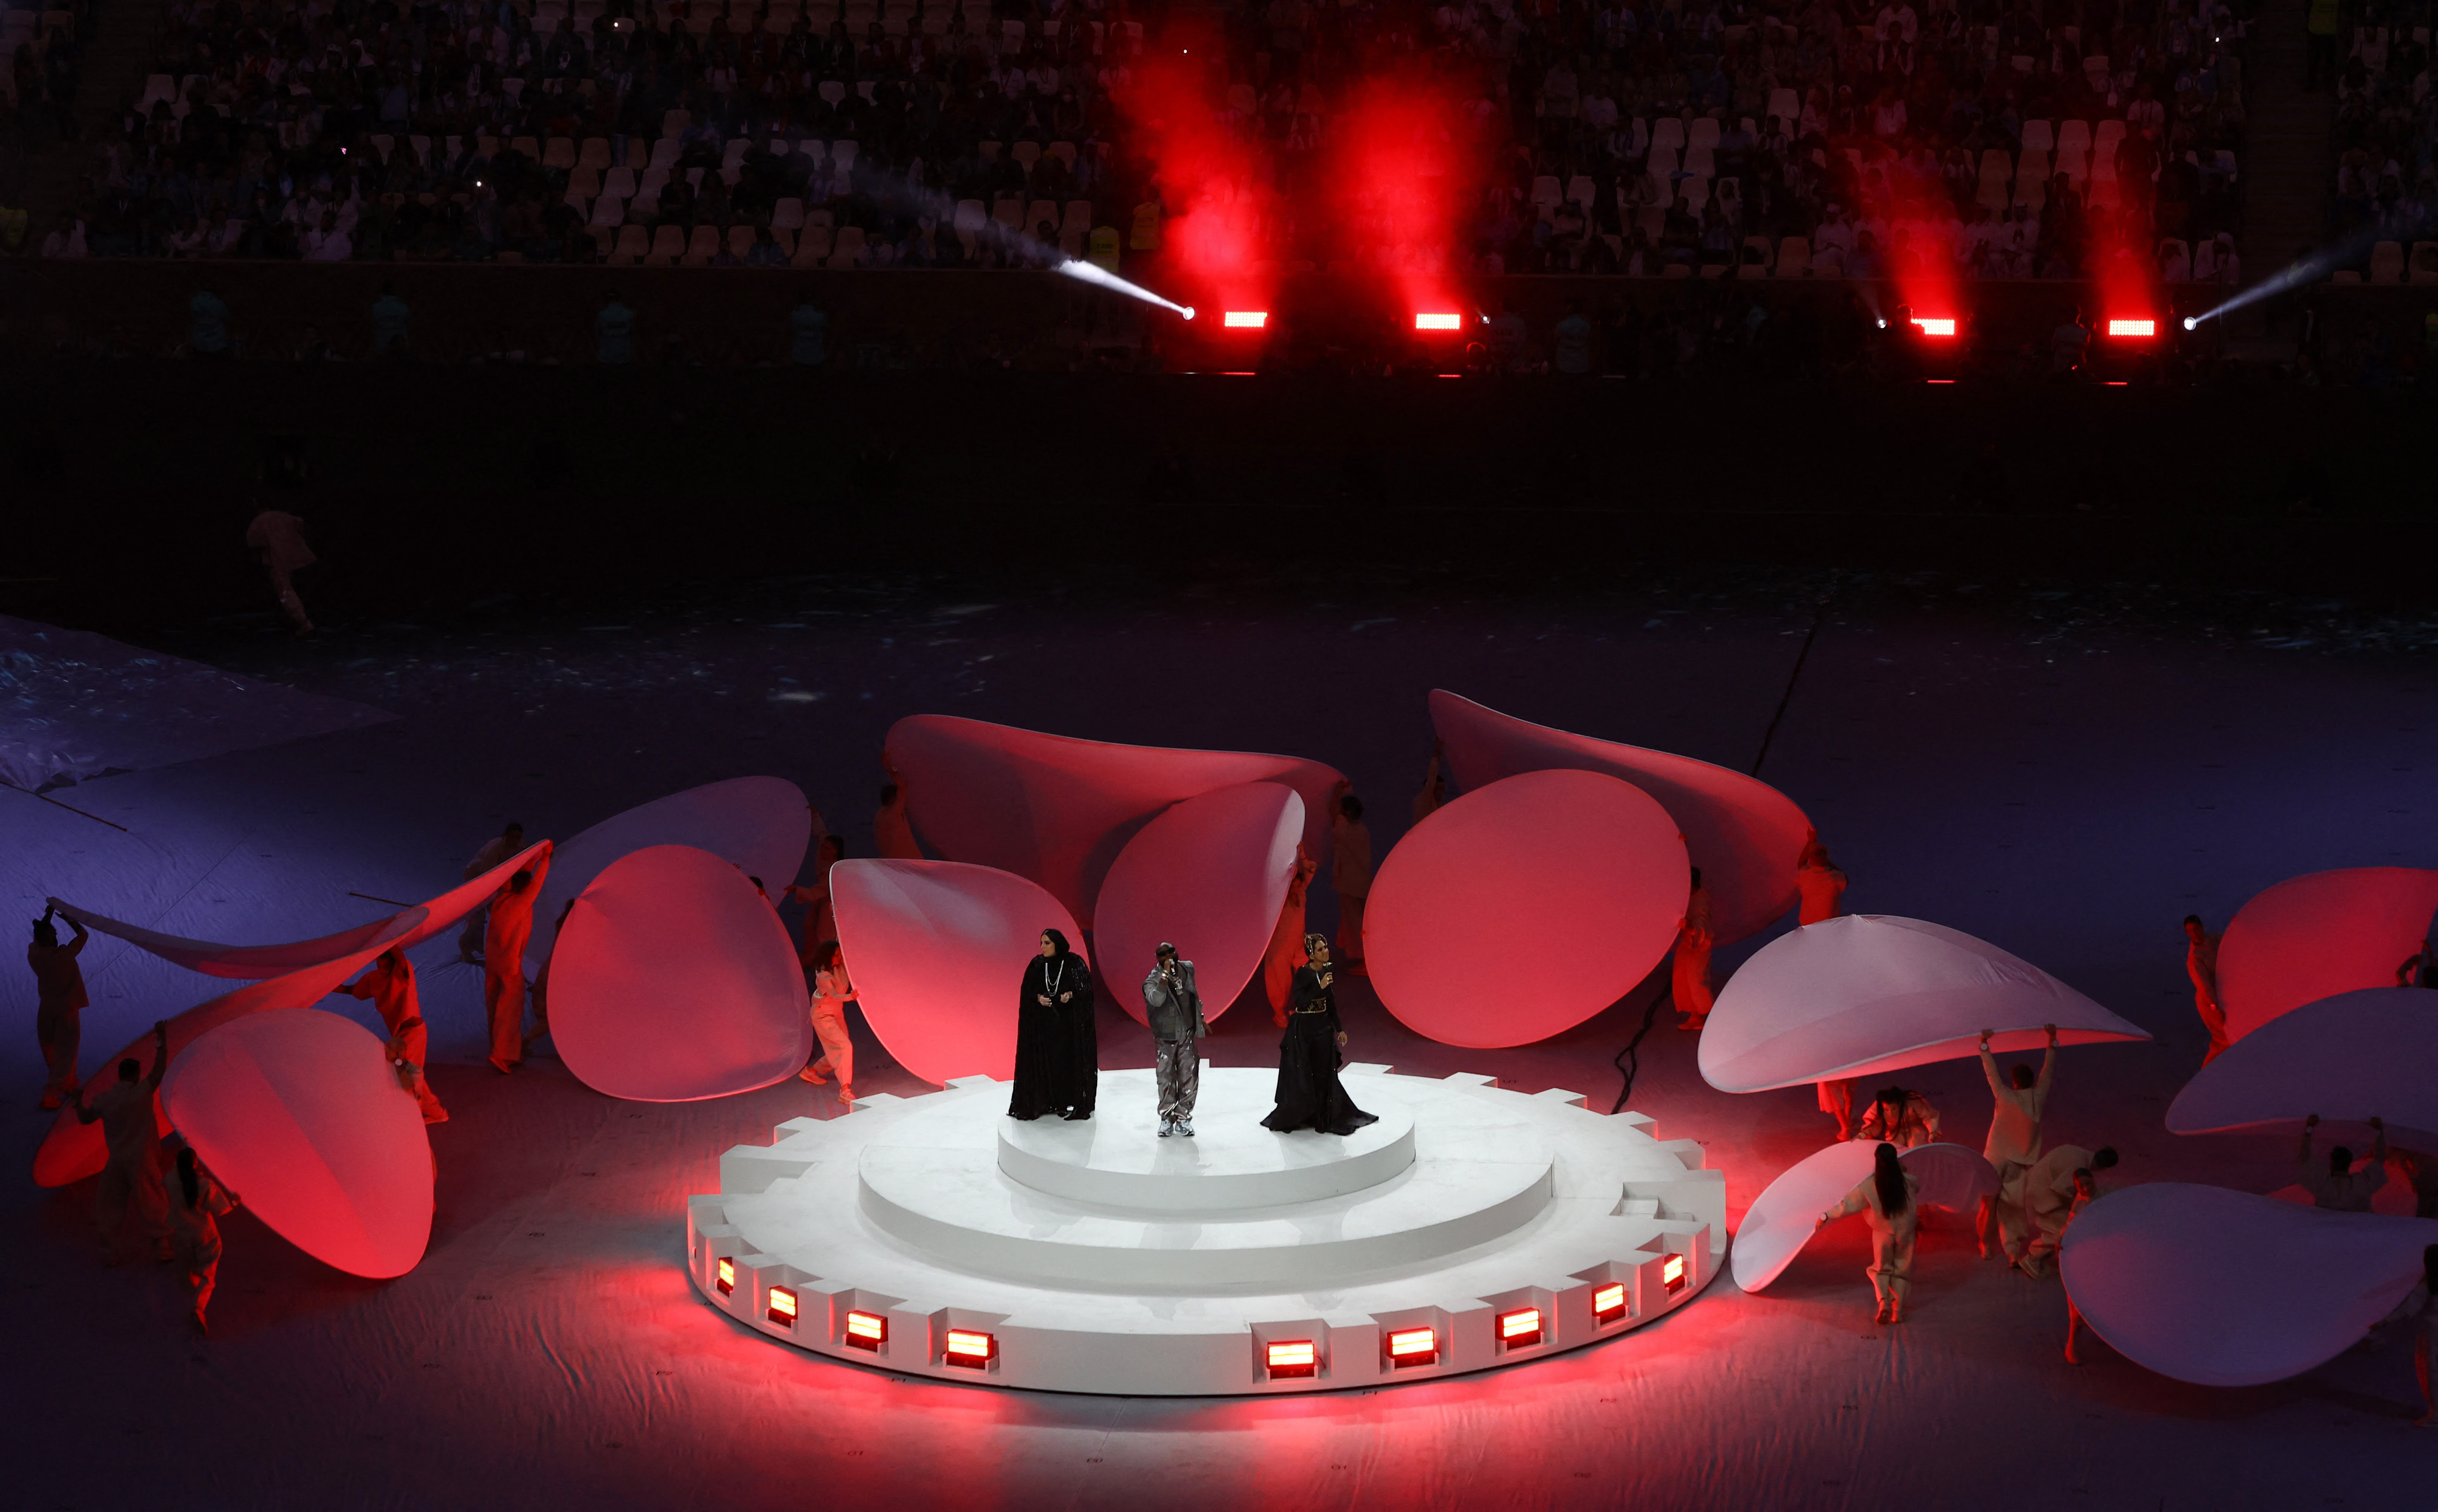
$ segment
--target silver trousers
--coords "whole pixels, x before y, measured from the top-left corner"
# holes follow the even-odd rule
[[[1159,1115],[1164,1122],[1191,1118],[1198,1092],[1199,1066],[1198,1045],[1190,1039],[1182,1041],[1157,1040],[1156,1076],[1159,1103]]]

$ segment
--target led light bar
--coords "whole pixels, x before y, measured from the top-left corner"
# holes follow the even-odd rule
[[[1951,338],[1956,335],[1956,322],[1951,318],[1927,318],[1916,317],[1913,323],[1919,328],[1922,335],[1929,337]]]
[[[1269,316],[1267,311],[1249,311],[1230,310],[1224,313],[1223,326],[1234,328],[1264,328]]]
[[[1680,1254],[1669,1255],[1663,1264],[1661,1273],[1664,1287],[1667,1292],[1672,1295],[1684,1290],[1687,1283],[1687,1257]]]
[[[1265,1360],[1267,1377],[1272,1380],[1312,1378],[1317,1374],[1317,1353],[1315,1342],[1306,1340],[1272,1343],[1266,1345]]]
[[[2107,324],[2107,334],[2112,338],[2150,338],[2156,335],[2156,321],[2151,319],[2110,319]]]
[[[1462,318],[1460,314],[1442,312],[1417,312],[1414,318],[1414,325],[1417,330],[1453,331],[1462,329]]]
[[[1596,1323],[1605,1325],[1622,1318],[1628,1310],[1628,1289],[1624,1283],[1611,1283],[1595,1290],[1592,1300]]]
[[[996,1355],[996,1338],[991,1333],[953,1328],[947,1331],[945,1351],[945,1363],[949,1365],[976,1369],[984,1369]]]
[[[1498,1315],[1496,1322],[1499,1341],[1510,1349],[1541,1344],[1544,1334],[1541,1310],[1536,1308],[1528,1308]]]
[[[716,1283],[717,1291],[724,1295],[733,1294],[735,1278],[734,1261],[733,1257],[721,1257],[716,1262]]]
[[[1387,1351],[1393,1367],[1401,1368],[1436,1363],[1438,1353],[1435,1328],[1426,1327],[1392,1330],[1387,1337]]]
[[[796,1324],[799,1310],[797,1295],[790,1288],[773,1287],[768,1293],[768,1321],[792,1329]]]
[[[857,1310],[850,1310],[846,1317],[843,1342],[850,1346],[877,1352],[889,1338],[887,1317]]]

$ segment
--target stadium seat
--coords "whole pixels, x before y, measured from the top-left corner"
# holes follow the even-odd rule
[[[1651,134],[1652,149],[1656,150],[1663,147],[1672,150],[1681,149],[1687,142],[1684,121],[1674,116],[1663,116],[1652,124]]]
[[[633,198],[638,190],[635,170],[625,167],[616,167],[609,169],[601,178],[600,193],[624,200]]]
[[[790,260],[790,266],[802,269],[818,268],[825,262],[831,250],[831,232],[827,226],[808,225],[799,234],[795,252]]]
[[[2419,241],[2412,246],[2410,262],[2409,282],[2416,285],[2438,284],[2438,241]]]
[[[1022,229],[1023,203],[1019,197],[1003,195],[995,200],[992,209],[992,220],[1013,229]]]
[[[2405,249],[2398,241],[2378,241],[2372,249],[2368,282],[2375,285],[2394,285],[2404,281]]]
[[[1563,201],[1563,192],[1560,180],[1553,175],[1539,175],[1532,180],[1528,201],[1539,220],[1546,221],[1554,220],[1556,209]]]
[[[623,224],[626,200],[604,193],[592,201],[590,223],[596,227],[619,227]],[[575,204],[577,200],[571,190],[569,203]]]
[[[1767,114],[1769,117],[1794,122],[1800,118],[1800,101],[1794,90],[1781,87],[1773,90],[1768,99]]]
[[[670,109],[664,113],[662,124],[662,138],[673,138],[678,136],[689,127],[692,119],[690,111],[682,109]]]
[[[2001,149],[1985,149],[1982,157],[1976,203],[1995,211],[2003,212],[2011,202],[2009,189],[2013,175],[2012,165],[2006,153]]]
[[[1034,200],[1026,206],[1023,229],[1030,234],[1037,234],[1040,226],[1046,222],[1051,227],[1054,236],[1061,223],[1061,211],[1056,202],[1046,200]]]
[[[1567,181],[1565,192],[1566,199],[1573,202],[1588,215],[1598,195],[1598,188],[1594,180],[1587,174],[1577,174]]]
[[[2045,153],[2052,151],[2057,145],[2051,123],[2046,120],[2029,120],[2023,123],[2020,143],[2025,152],[2036,150]]]
[[[842,139],[829,143],[829,158],[840,174],[851,171],[858,154],[858,144],[853,139]]]
[[[686,245],[684,233],[674,223],[663,223],[656,228],[648,254],[644,260],[646,266],[672,266],[684,254]]]
[[[680,259],[682,266],[696,267],[707,265],[719,250],[720,239],[717,228],[707,222],[696,225]]]
[[[609,260],[617,265],[632,265],[641,261],[649,250],[649,232],[638,223],[626,223],[617,230],[615,244]]]
[[[610,145],[607,137],[589,137],[582,140],[577,156],[577,166],[598,169],[607,169],[612,166]]]
[[[675,167],[680,154],[681,143],[673,136],[665,136],[652,144],[647,166],[648,169],[661,172],[664,178]]]
[[[2047,156],[2044,151],[2026,148],[2022,154],[2015,179],[2013,201],[2037,211],[2044,206],[2049,175]]]
[[[1810,250],[1807,238],[1799,237],[1788,237],[1781,241],[1778,248],[1776,273],[1779,279],[1809,276]]]
[[[757,242],[756,229],[750,225],[740,223],[731,226],[727,236],[727,251],[741,260],[751,252]]]
[[[572,200],[579,198],[588,201],[602,193],[601,175],[596,168],[579,164],[570,172],[567,191]]]
[[[774,228],[793,230],[801,228],[804,223],[804,206],[802,199],[789,197],[777,200],[774,204],[771,222]]]
[[[1010,158],[1030,176],[1039,159],[1042,150],[1039,144],[1029,141],[1019,141],[1011,145],[1009,151]]]
[[[865,236],[861,227],[848,226],[839,229],[833,237],[830,255],[826,266],[833,270],[848,270],[856,266],[857,256],[863,253],[865,245]]]
[[[538,139],[530,136],[520,136],[511,139],[511,149],[538,163],[542,159],[542,149]],[[431,148],[430,137],[418,136],[413,139],[415,144],[418,157],[429,163]]]
[[[1691,120],[1686,145],[1691,149],[1715,149],[1722,134],[1719,121],[1715,117],[1702,116]]]

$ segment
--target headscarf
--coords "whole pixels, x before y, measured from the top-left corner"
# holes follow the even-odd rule
[[[1051,942],[1054,958],[1063,958],[1070,954],[1070,945],[1061,931],[1055,928],[1045,928],[1040,933]]]

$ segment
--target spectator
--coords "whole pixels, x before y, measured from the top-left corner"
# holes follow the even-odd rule
[[[796,366],[807,368],[822,367],[827,360],[825,343],[827,318],[814,304],[808,293],[791,313],[789,319],[791,333],[790,361]]]
[[[403,358],[408,355],[412,317],[411,308],[398,293],[394,280],[383,280],[379,296],[371,307],[374,359]]]
[[[2082,366],[2092,335],[2083,323],[2080,309],[2069,306],[2065,319],[2052,333],[2050,344],[2052,373],[2070,376]]]
[[[228,326],[230,311],[210,284],[206,284],[189,300],[190,325],[188,351],[194,357],[212,360],[228,360],[232,355],[232,343]]]
[[[621,300],[614,289],[607,296],[595,321],[596,336],[596,361],[603,364],[627,364],[633,361],[633,335],[634,314]]]
[[[1592,370],[1592,325],[1582,314],[1581,300],[1569,299],[1566,308],[1567,313],[1555,327],[1554,366],[1559,373],[1570,376],[1588,376]]]

